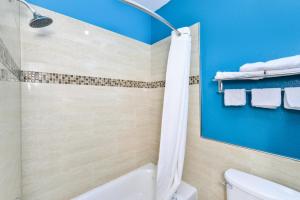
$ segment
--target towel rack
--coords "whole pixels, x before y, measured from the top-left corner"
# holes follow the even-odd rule
[[[218,93],[220,93],[220,94],[224,93],[224,87],[223,82],[226,81],[244,81],[242,80],[249,81],[257,81],[265,79],[281,77],[291,76],[300,75],[300,73],[299,72],[295,72],[280,74],[273,75],[267,74],[267,71],[264,71],[264,75],[260,77],[259,78],[260,79],[254,79],[252,78],[257,78],[259,77],[253,76],[255,77],[247,77],[231,78],[217,79],[213,79],[213,81],[218,83]],[[247,89],[246,92],[251,92],[251,90],[249,89]],[[284,91],[284,89],[281,90]]]

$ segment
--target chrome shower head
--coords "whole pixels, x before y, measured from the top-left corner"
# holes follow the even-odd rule
[[[53,20],[51,18],[44,16],[41,15],[37,13],[33,13],[33,18],[30,22],[29,25],[33,28],[42,28],[48,26],[53,23]]]
[[[36,12],[36,10],[32,7],[24,0],[16,0],[23,4],[31,11],[33,15],[33,19],[30,21],[29,25],[33,28],[42,28],[47,26],[53,23],[53,20],[51,18],[41,15],[40,14]]]

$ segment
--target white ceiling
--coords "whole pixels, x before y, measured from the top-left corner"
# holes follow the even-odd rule
[[[136,2],[146,7],[151,10],[155,11],[157,10],[169,2],[171,0],[133,0]]]

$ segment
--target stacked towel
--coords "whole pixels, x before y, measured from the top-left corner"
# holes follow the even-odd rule
[[[300,110],[300,87],[296,87],[292,88],[285,88],[284,101],[284,108],[288,109],[299,110]]]
[[[281,106],[281,89],[279,88],[271,88],[269,89],[253,89],[251,90],[252,96],[252,100],[251,102],[252,106],[257,107],[271,109],[275,109]]]
[[[300,68],[300,55],[296,55],[296,56],[287,57],[269,61],[267,62],[261,62],[251,63],[245,64],[240,67],[240,71],[243,72],[263,71],[276,70],[289,69],[296,68]]]
[[[300,73],[300,55],[296,55],[298,56],[294,56],[273,60],[266,62],[262,62],[250,63],[242,65],[239,72],[218,72],[215,76],[215,80],[241,79],[258,80],[262,79],[267,75],[279,76],[280,75],[289,75],[297,73]]]
[[[275,76],[284,75],[288,75],[300,73],[300,67],[298,68],[287,69],[281,70],[276,70],[266,71],[266,75]]]
[[[246,105],[246,93],[245,89],[226,89],[224,92],[224,102],[225,106],[242,106]]]

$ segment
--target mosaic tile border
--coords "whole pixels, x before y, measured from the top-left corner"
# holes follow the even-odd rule
[[[118,87],[137,88],[160,88],[165,87],[165,81],[159,81],[149,82],[129,80],[115,79],[109,78],[95,77],[87,76],[73,75],[53,73],[40,72],[28,71],[22,71],[21,76],[21,82],[38,83],[63,84],[81,85],[102,86]],[[189,81],[190,85],[199,84],[199,76],[191,76]]]
[[[10,71],[18,80],[20,79],[20,75],[21,73],[20,68],[15,62],[1,38],[0,39],[0,63],[2,63],[4,67],[6,67],[8,71]]]

